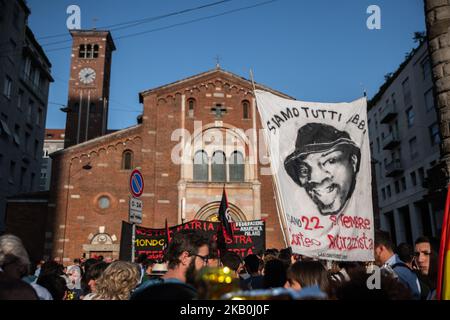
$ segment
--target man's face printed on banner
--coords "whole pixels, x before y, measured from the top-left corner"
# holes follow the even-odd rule
[[[285,165],[286,171],[290,176],[300,187],[304,188],[307,194],[316,205],[322,215],[332,215],[340,213],[352,195],[355,187],[357,174],[359,170],[360,153],[359,149],[346,132],[339,131],[329,125],[317,124],[309,124],[299,129],[296,145],[296,150],[286,158]]]
[[[358,159],[355,154],[350,154],[344,150],[334,149],[321,153],[314,153],[310,154],[300,161],[298,177],[300,184],[306,191],[315,204],[316,204],[322,215],[329,215],[338,213],[344,206],[347,200],[351,195],[349,194],[356,178],[356,167]]]

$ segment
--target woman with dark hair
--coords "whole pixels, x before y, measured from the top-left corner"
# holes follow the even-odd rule
[[[328,293],[329,291],[329,282],[327,270],[325,268],[320,262],[316,261],[297,261],[288,269],[287,274],[287,280],[285,284],[285,288],[291,288],[295,290],[300,290],[305,287],[318,286],[323,292]]]

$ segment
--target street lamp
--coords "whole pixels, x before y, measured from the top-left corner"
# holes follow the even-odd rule
[[[67,221],[69,205],[69,197],[70,189],[71,177],[72,159],[70,161],[68,173],[68,181],[66,197],[66,210],[65,214],[64,231],[63,244],[61,256],[61,263],[64,264],[64,260],[65,246],[66,239]],[[93,169],[89,161],[87,164],[82,166],[82,170],[87,170],[87,171]],[[75,173],[76,174],[82,171],[80,170]]]

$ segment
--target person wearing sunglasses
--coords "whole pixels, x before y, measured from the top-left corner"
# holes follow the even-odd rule
[[[208,240],[197,233],[187,231],[183,231],[174,235],[169,244],[165,258],[168,268],[167,272],[159,279],[150,280],[145,282],[134,291],[130,300],[191,300],[197,298],[196,281],[196,277],[201,269],[208,266],[209,262],[209,249]]]

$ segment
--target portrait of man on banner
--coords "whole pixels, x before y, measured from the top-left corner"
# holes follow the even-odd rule
[[[316,204],[319,211],[322,215],[334,215],[340,213],[353,193],[360,164],[361,154],[360,150],[356,143],[352,140],[347,132],[341,131],[329,125],[316,123],[309,123],[298,130],[295,146],[295,151],[288,156],[283,163],[286,171],[293,181],[306,191],[311,200]]]
[[[368,134],[367,109],[367,98],[361,98],[351,102],[331,103],[301,101],[289,99],[261,90],[255,90],[258,111],[264,126],[264,137],[270,154],[271,172],[275,186],[281,224],[286,234],[286,241],[295,253],[314,258],[344,261],[371,261],[373,257],[373,246],[374,226],[371,184],[371,159]]]

